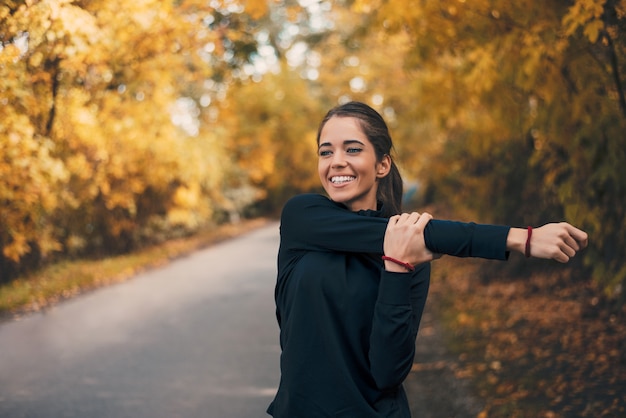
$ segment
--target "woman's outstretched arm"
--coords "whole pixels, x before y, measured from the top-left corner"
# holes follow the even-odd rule
[[[281,239],[284,250],[330,250],[363,253],[384,253],[383,240],[388,223],[388,219],[358,215],[320,195],[309,194],[297,196],[289,201],[285,206],[281,220]],[[423,229],[426,246],[432,253],[450,255],[460,257],[476,257],[500,260],[506,260],[510,251],[517,251],[524,253],[528,230],[521,228],[512,228],[502,225],[491,225],[431,219]],[[578,251],[587,245],[587,234],[580,230],[566,223],[550,224],[534,229],[531,239],[531,256],[541,258],[551,258],[564,263],[573,255],[572,251]]]

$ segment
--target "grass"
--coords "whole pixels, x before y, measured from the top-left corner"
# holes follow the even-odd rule
[[[41,310],[51,306],[60,301],[100,287],[128,280],[140,272],[163,265],[176,258],[215,243],[241,234],[266,224],[267,219],[255,219],[232,225],[224,225],[188,238],[175,239],[128,254],[94,260],[83,260],[63,261],[49,266],[8,283],[0,285],[0,319],[16,318],[27,313]]]

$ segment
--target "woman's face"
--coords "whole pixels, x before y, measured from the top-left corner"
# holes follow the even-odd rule
[[[318,154],[318,171],[322,185],[332,201],[345,204],[350,210],[355,211],[366,209],[376,209],[377,203],[376,199],[378,183],[378,179],[387,175],[390,167],[390,156],[385,156],[381,161],[377,161],[375,150],[373,146],[361,129],[358,119],[350,117],[338,117],[334,116],[326,122],[320,134]]]

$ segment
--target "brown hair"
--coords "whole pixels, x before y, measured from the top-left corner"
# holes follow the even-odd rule
[[[378,161],[381,161],[385,155],[389,155],[391,160],[391,168],[388,175],[380,179],[377,191],[377,200],[382,202],[382,210],[384,216],[389,217],[401,213],[402,209],[403,181],[398,169],[391,155],[393,148],[392,140],[387,125],[381,115],[375,110],[369,106],[360,102],[352,101],[336,107],[328,112],[320,124],[317,135],[317,142],[319,143],[321,132],[326,123],[333,117],[352,117],[358,120],[363,132],[374,147]]]

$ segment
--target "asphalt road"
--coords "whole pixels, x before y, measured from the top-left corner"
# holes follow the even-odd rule
[[[16,321],[0,324],[0,417],[56,418],[61,417],[92,418],[246,418],[267,417],[264,411],[274,395],[279,379],[279,347],[273,300],[278,242],[278,225],[274,222],[268,226],[177,260],[162,268],[140,274],[130,281],[97,290],[60,304],[44,312],[30,315]],[[482,409],[449,367],[438,323],[428,309],[428,302],[418,338],[415,371],[410,374],[405,385],[414,417],[474,417]]]
[[[279,376],[279,359],[278,330],[274,316],[273,289],[276,273],[276,255],[278,244],[278,225],[272,224],[244,236],[214,246],[177,260],[162,268],[142,274],[127,282],[98,290],[58,305],[50,310],[0,325],[0,417],[155,418],[193,417],[246,418],[263,417],[277,387]]]

